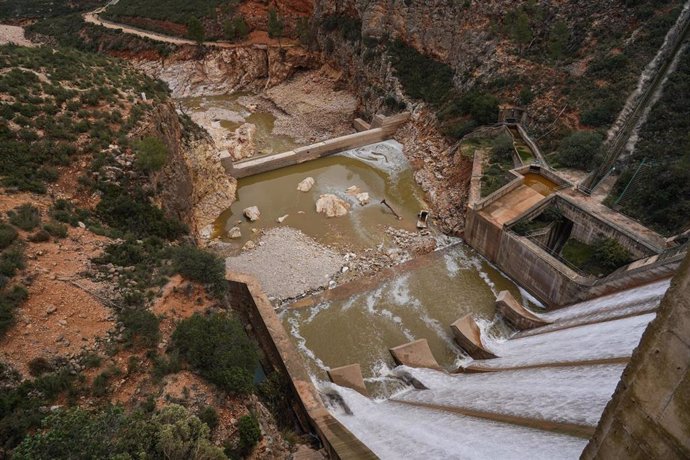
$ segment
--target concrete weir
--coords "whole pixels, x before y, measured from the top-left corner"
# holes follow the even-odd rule
[[[531,329],[547,325],[548,321],[543,320],[528,310],[520,304],[516,300],[509,291],[501,291],[496,298],[496,311],[510,324],[518,330],[524,330]]]
[[[462,348],[474,359],[492,359],[497,357],[484,347],[481,341],[481,333],[479,328],[471,314],[468,314],[457,320],[450,326],[456,342]]]
[[[412,367],[420,367],[440,370],[441,368],[433,355],[426,339],[420,339],[394,347],[389,350],[396,363]]]
[[[250,276],[234,273],[225,273],[234,300],[239,303],[238,307],[246,312],[253,327],[257,338],[271,363],[277,371],[282,372],[288,379],[296,397],[295,412],[304,431],[316,433],[331,457],[337,459],[377,459],[376,455],[328,412],[322,401],[319,393],[313,384],[301,358],[257,280]]]
[[[353,389],[363,395],[368,397],[369,395],[365,385],[360,364],[352,364],[349,365],[333,368],[327,371],[329,379],[334,383],[341,386]]]
[[[221,157],[221,163],[228,174],[238,179],[298,164],[344,151],[384,141],[391,138],[398,128],[408,120],[411,115],[407,112],[387,117],[376,115],[370,126],[358,118],[355,122],[355,126],[358,132],[334,138],[285,152],[252,158],[245,160],[234,162],[228,153]]]

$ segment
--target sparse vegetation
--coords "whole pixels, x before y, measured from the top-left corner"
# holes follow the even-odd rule
[[[252,415],[247,415],[240,418],[239,421],[238,427],[240,439],[239,446],[241,452],[249,453],[254,446],[258,443],[261,438],[261,430],[257,419]]]
[[[632,261],[630,253],[614,239],[608,238],[600,238],[596,240],[590,245],[571,238],[564,246],[561,252],[562,257],[567,261],[576,267],[584,271],[593,275],[601,276],[609,274],[618,268]]]
[[[482,183],[481,192],[483,198],[499,189],[515,178],[509,171],[514,168],[513,151],[513,144],[510,135],[504,132],[491,140],[489,158],[482,173]]]
[[[38,208],[26,202],[25,204],[21,205],[8,213],[9,217],[9,222],[13,225],[25,231],[30,231],[37,227],[40,223],[40,214]]]
[[[150,173],[160,170],[165,164],[169,155],[168,149],[161,139],[149,136],[139,141],[134,144],[134,151],[136,155],[136,165],[143,173]]]

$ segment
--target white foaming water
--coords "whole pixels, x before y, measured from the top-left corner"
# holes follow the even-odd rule
[[[611,141],[625,124],[629,115],[632,113],[638,103],[641,96],[649,89],[649,85],[661,67],[664,60],[668,58],[667,54],[670,52],[685,25],[690,19],[690,1],[686,2],[675,23],[667,33],[663,43],[656,55],[644,69],[638,81],[638,84],[635,90],[628,98],[617,119],[607,133],[607,142]],[[659,85],[663,87],[663,82]],[[643,113],[642,117],[646,117]]]
[[[620,358],[625,358],[631,355],[647,325],[655,317],[654,313],[581,326],[511,340],[497,341],[488,336],[481,339],[484,345],[500,358],[482,361],[478,364],[483,368],[511,368],[546,364]]]
[[[424,384],[429,390],[419,391],[413,390],[397,396],[396,400],[431,404],[443,407],[475,410],[490,413],[503,414],[553,422],[595,426],[614,390],[625,365],[607,365],[533,369],[488,373],[452,375],[432,370],[405,367],[401,368]]]
[[[290,332],[297,342],[296,345],[299,350],[310,359],[321,369],[325,371],[329,369],[322,360],[317,357],[313,351],[306,346],[306,339],[301,335],[300,331],[300,327],[299,320],[295,317],[288,319],[290,327]]]
[[[380,170],[386,172],[393,178],[394,178],[409,167],[406,158],[403,153],[403,145],[394,140],[386,141],[342,152],[337,155],[345,156],[354,158],[367,163]]]
[[[567,307],[538,315],[543,319],[553,322],[585,317],[595,316],[599,319],[613,318],[647,310],[651,304],[657,306],[670,286],[670,279],[664,279],[650,284],[586,301]]]
[[[570,459],[579,457],[588,440],[543,431],[468,417],[387,401],[375,402],[350,389],[334,386],[352,412],[349,416],[336,406],[331,408],[333,415],[380,458],[385,459],[509,459]]]

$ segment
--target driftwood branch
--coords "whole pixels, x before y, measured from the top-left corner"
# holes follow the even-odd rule
[[[387,203],[385,199],[384,198],[381,202],[381,204],[382,204],[388,208],[397,218],[398,220],[402,220],[402,217]]]

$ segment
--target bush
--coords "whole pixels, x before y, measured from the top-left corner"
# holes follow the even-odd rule
[[[107,188],[96,208],[96,212],[103,222],[113,228],[140,237],[147,237],[154,236],[170,240],[174,240],[187,231],[186,227],[176,219],[168,219],[162,211],[150,203],[148,198],[141,190],[136,190],[130,195],[125,190],[118,188]]]
[[[179,323],[172,336],[172,343],[189,365],[203,377],[227,391],[237,393],[247,393],[251,391],[254,371],[258,363],[256,347],[250,340],[240,323],[225,314],[213,314],[207,317],[196,314]]]
[[[203,43],[205,34],[203,25],[199,19],[195,17],[191,17],[187,23],[187,35],[190,39],[195,41],[200,44]]]
[[[503,133],[492,140],[491,147],[491,161],[497,163],[504,163],[510,165],[513,161],[513,154],[514,148],[512,139],[510,135]]]
[[[134,144],[134,149],[136,156],[136,166],[143,172],[148,173],[160,170],[166,163],[169,153],[165,144],[158,137],[147,137]]]
[[[218,426],[219,422],[219,417],[217,411],[211,406],[205,406],[200,412],[198,416],[200,420],[204,422],[210,429],[212,431]]]
[[[22,286],[14,286],[10,289],[3,289],[0,293],[0,338],[2,338],[6,332],[14,323],[14,310],[22,304],[28,297],[28,292]],[[0,402],[0,407],[2,407],[1,400]]]
[[[597,132],[585,131],[580,131],[572,134],[561,140],[558,150],[557,159],[560,166],[570,167],[587,171],[593,169],[600,154],[603,136]]]
[[[240,418],[238,423],[239,439],[239,446],[240,450],[248,454],[254,446],[258,443],[261,438],[261,430],[257,419],[252,415],[248,415]]]
[[[182,367],[179,358],[179,354],[175,351],[166,356],[155,355],[152,359],[153,363],[153,374],[155,378],[159,380],[166,375],[176,373],[180,371]]]
[[[4,251],[0,255],[0,274],[10,278],[14,276],[17,270],[23,269],[25,267],[24,252],[22,246],[18,245],[14,245]]]
[[[173,254],[174,267],[179,274],[188,279],[200,282],[208,286],[213,294],[220,297],[227,291],[227,282],[225,279],[225,263],[221,258],[192,246],[181,246],[174,249]]]
[[[16,208],[8,213],[10,217],[10,223],[19,228],[26,231],[31,231],[40,224],[40,214],[38,208],[28,203],[26,203]]]
[[[45,229],[41,229],[36,232],[28,237],[28,240],[33,243],[45,242],[50,240],[50,235]]]
[[[441,103],[453,87],[453,72],[450,66],[420,53],[414,48],[407,45],[400,40],[396,40],[389,48],[389,52],[397,76],[404,88],[406,93],[411,97],[435,104]]]
[[[225,22],[224,27],[224,35],[226,39],[232,41],[245,38],[249,33],[249,27],[243,17],[237,16],[232,19]]]
[[[617,241],[611,238],[602,238],[595,241],[593,245],[594,249],[593,254],[593,258],[595,263],[608,271],[612,271],[631,262],[632,258],[630,252]]]
[[[0,223],[0,250],[6,248],[16,240],[18,234],[16,230],[11,226],[5,223]]]
[[[56,222],[52,222],[43,225],[43,229],[50,235],[56,238],[65,238],[68,233],[67,227],[63,224]]]
[[[159,325],[160,321],[152,312],[145,310],[125,309],[119,315],[119,319],[123,324],[125,328],[124,333],[124,338],[126,346],[142,346],[148,348],[156,346],[160,338]]]
[[[43,357],[37,357],[28,362],[28,366],[30,375],[37,377],[46,373],[54,371],[54,367],[50,361]]]

